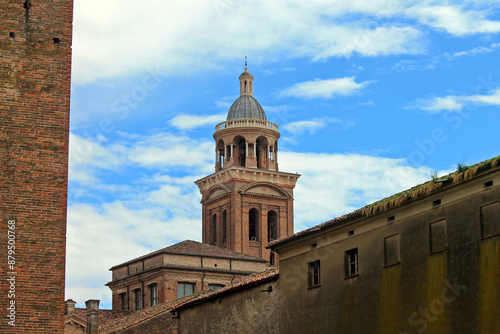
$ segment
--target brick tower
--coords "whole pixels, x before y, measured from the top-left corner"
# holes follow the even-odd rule
[[[294,233],[293,215],[293,190],[300,175],[278,171],[278,140],[280,136],[277,125],[267,120],[265,112],[259,103],[253,96],[253,78],[245,65],[245,70],[240,76],[240,96],[232,105],[228,113],[226,122],[218,124],[213,136],[216,144],[215,153],[216,158],[215,173],[196,181],[202,196],[202,238],[203,242],[265,259],[273,265],[276,259],[265,246],[272,240]]]
[[[65,258],[69,117],[73,0],[38,1],[34,0],[3,0],[0,11],[0,41],[2,54],[0,72],[0,264],[0,333],[63,333],[64,323]]]

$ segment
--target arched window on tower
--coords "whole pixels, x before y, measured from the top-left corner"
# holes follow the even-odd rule
[[[246,80],[244,83],[244,92],[248,92],[248,84]]]
[[[245,167],[246,165],[247,147],[247,143],[244,137],[240,136],[236,136],[233,140],[234,152],[234,163],[236,166],[240,166]]]
[[[262,136],[257,138],[256,143],[256,150],[257,168],[262,169],[268,168],[267,165],[267,152],[268,140],[264,137]]]
[[[249,211],[249,240],[253,241],[257,241],[259,239],[257,238],[258,232],[258,213],[257,209],[253,208]]]
[[[216,214],[213,214],[212,219],[212,241],[213,245],[216,245],[217,233],[217,228],[216,230],[217,224],[217,218]]]
[[[278,233],[277,214],[274,210],[270,210],[272,211],[269,211],[267,217],[268,237],[268,242],[270,242],[277,239],[278,237]]]
[[[227,213],[225,209],[222,214],[222,225],[223,239],[223,243],[226,243],[227,241]]]
[[[217,144],[217,161],[215,162],[218,162],[221,169],[224,168],[225,147],[223,140],[219,140]]]

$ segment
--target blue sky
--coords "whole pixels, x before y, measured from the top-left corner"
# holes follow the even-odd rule
[[[186,239],[201,241],[201,198],[193,181],[214,172],[214,125],[225,120],[229,107],[239,94],[238,77],[244,68],[244,57],[248,56],[249,71],[254,75],[254,95],[264,108],[268,119],[280,126],[279,161],[280,170],[301,173],[295,192],[295,231],[310,227],[427,180],[432,173],[444,174],[453,171],[459,162],[473,164],[499,155],[498,126],[500,122],[500,1],[432,1],[262,0],[118,1],[76,0],[74,19],[67,254],[67,297],[76,300],[80,305],[89,298],[101,299],[101,307],[110,308],[110,290],[103,285],[111,279],[109,267]]]

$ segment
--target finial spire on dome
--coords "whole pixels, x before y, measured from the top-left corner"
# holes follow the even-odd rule
[[[240,80],[240,95],[252,95],[253,93],[253,78],[252,74],[248,72],[247,61],[247,56],[245,56],[245,71],[241,74],[239,78]]]

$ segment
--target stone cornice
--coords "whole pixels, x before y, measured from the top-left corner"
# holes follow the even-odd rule
[[[194,182],[199,188],[200,192],[203,193],[215,185],[225,183],[233,180],[237,180],[249,182],[267,182],[276,184],[283,187],[293,188],[296,184],[297,180],[300,176],[299,174],[290,173],[264,169],[251,168],[247,167],[231,166]]]

